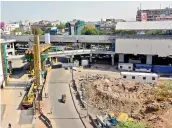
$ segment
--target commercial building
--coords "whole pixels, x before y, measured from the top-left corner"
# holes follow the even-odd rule
[[[116,28],[116,24],[119,22],[125,22],[125,20],[121,19],[106,19],[106,21],[101,21],[100,26],[100,30],[105,30],[103,31],[114,29]]]
[[[7,77],[8,75],[8,67],[12,66],[11,65],[11,64],[10,62],[8,66],[8,63],[7,58],[9,53],[13,53],[14,48],[15,47],[11,48],[13,44],[14,47],[14,42],[17,40],[8,40],[0,39],[0,52],[1,50],[0,55],[0,86],[3,86],[4,81],[4,77]],[[9,47],[10,45],[10,49]]]
[[[168,7],[164,9],[152,9],[142,10],[138,9],[137,12],[136,17],[136,21],[144,21],[142,20],[147,21],[152,21],[167,20],[172,20],[172,8],[168,8]]]
[[[85,22],[84,21],[76,20],[76,19],[72,21],[66,23],[66,25],[68,29],[69,35],[81,35],[81,31],[85,24]]]
[[[20,24],[18,23],[9,23],[11,24],[6,24],[5,26],[5,30],[4,31],[8,33],[11,33],[13,30],[18,29],[20,28]]]

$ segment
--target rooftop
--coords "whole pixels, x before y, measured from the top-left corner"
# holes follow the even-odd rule
[[[116,30],[172,30],[172,21],[144,21],[140,22],[141,21],[137,22],[118,22],[116,26]]]

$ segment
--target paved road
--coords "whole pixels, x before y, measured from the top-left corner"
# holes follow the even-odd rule
[[[6,87],[2,90],[0,90],[1,96],[1,100],[2,112],[1,119],[2,117],[2,128],[7,128],[9,123],[11,123],[12,127],[17,128],[18,128],[20,124],[20,126],[26,127],[26,125],[32,127],[33,115],[34,114],[30,113],[31,111],[32,110],[26,111],[28,110],[21,111],[19,106],[22,100],[23,96],[21,97],[19,96],[21,91],[23,95],[25,93],[24,89],[24,85],[21,86],[16,84],[12,85],[12,83],[10,86]]]
[[[50,76],[49,83],[49,85],[48,90],[50,98],[50,103],[52,108],[53,118],[56,124],[56,127],[59,128],[83,128],[83,125],[79,117],[73,104],[73,103],[70,92],[69,87],[69,83],[71,79],[71,75],[70,70],[58,69],[52,69]],[[64,94],[66,94],[67,98],[65,99],[67,99],[65,104],[63,103],[61,103],[57,100],[61,99],[61,95]]]

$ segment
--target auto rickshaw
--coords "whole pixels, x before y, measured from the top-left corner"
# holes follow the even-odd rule
[[[64,103],[66,102],[66,95],[64,94],[63,93],[61,101]]]

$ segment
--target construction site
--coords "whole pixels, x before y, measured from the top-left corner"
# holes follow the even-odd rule
[[[171,128],[172,126],[171,119],[172,121],[172,115],[171,117],[172,111],[172,81],[164,79],[159,79],[156,84],[151,84],[143,83],[132,81],[125,80],[123,79],[111,72],[102,73],[102,71],[91,72],[91,68],[87,72],[81,73],[77,77],[76,81],[78,89],[82,92],[83,100],[87,101],[90,107],[89,111],[95,115],[100,115],[98,116],[106,115],[113,112],[115,119],[122,113],[126,113],[128,116],[128,118],[131,118],[137,122],[141,122],[150,128]],[[97,111],[92,112],[93,109],[96,109]]]

